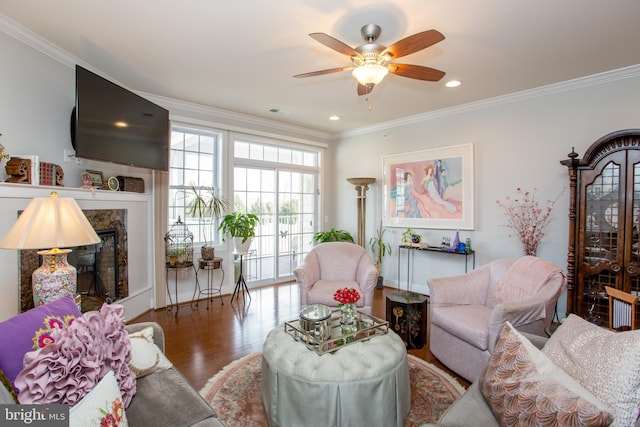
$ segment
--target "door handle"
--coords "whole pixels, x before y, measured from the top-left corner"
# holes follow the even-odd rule
[[[620,272],[621,270],[621,266],[618,264],[612,264],[611,266],[611,270],[616,273]]]

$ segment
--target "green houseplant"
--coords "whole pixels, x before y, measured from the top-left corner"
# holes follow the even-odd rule
[[[383,286],[383,276],[379,273],[381,273],[381,265],[383,257],[392,252],[391,246],[383,240],[385,230],[382,225],[382,222],[380,222],[380,226],[376,233],[376,235],[370,238],[369,242],[369,246],[371,250],[374,255],[376,267],[378,271],[378,279],[376,287],[377,289],[381,289]]]
[[[198,217],[201,228],[201,235],[204,240],[204,244],[201,249],[201,254],[203,259],[209,260],[214,258],[214,248],[209,243],[213,243],[213,233],[215,220],[221,217],[225,210],[229,206],[229,202],[223,198],[217,196],[217,190],[213,187],[198,187],[192,183],[187,195],[188,201],[187,206],[188,214]]]
[[[235,251],[238,253],[246,253],[248,250],[255,235],[255,229],[259,221],[258,216],[252,213],[245,214],[240,212],[235,212],[224,216],[218,228],[226,235],[228,235],[234,238]]]
[[[316,244],[321,243],[339,241],[351,242],[352,244],[354,241],[353,236],[348,232],[344,230],[337,230],[334,228],[328,231],[321,231],[314,234],[313,240]]]

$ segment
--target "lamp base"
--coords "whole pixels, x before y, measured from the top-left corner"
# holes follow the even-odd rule
[[[36,307],[43,304],[56,300],[66,295],[75,295],[77,287],[77,275],[76,268],[67,263],[67,254],[72,251],[68,249],[53,249],[39,252],[37,253],[43,257],[43,262],[41,266],[32,273],[32,280],[34,304]]]

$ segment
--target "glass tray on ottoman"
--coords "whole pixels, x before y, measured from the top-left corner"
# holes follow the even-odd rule
[[[321,355],[330,352],[335,351],[345,346],[370,339],[375,336],[380,335],[385,335],[388,331],[388,322],[373,316],[358,311],[358,318],[356,322],[357,329],[353,332],[343,332],[341,322],[340,324],[341,314],[340,309],[335,309],[332,313],[329,323],[331,330],[331,337],[324,340],[310,332],[304,331],[301,327],[299,319],[284,322],[285,331],[295,339],[303,343],[310,349]]]

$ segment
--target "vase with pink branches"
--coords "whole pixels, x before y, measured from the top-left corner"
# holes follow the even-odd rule
[[[504,201],[496,200],[497,205],[504,209],[507,222],[504,226],[513,229],[521,242],[524,254],[533,256],[537,256],[537,250],[542,238],[546,235],[544,229],[552,219],[551,213],[556,202],[564,190],[553,200],[547,200],[546,205],[542,206],[539,201],[535,199],[536,188],[531,191],[524,191],[518,187],[514,198],[506,196]]]

